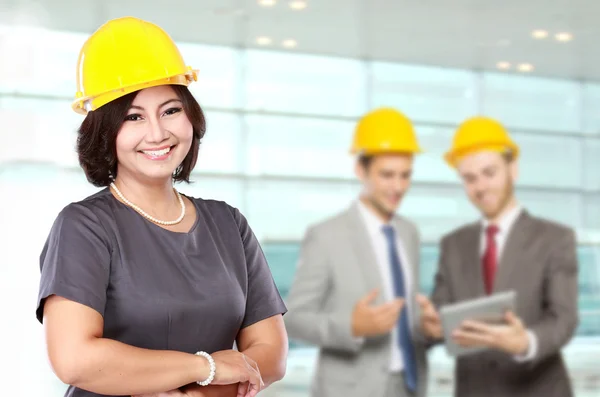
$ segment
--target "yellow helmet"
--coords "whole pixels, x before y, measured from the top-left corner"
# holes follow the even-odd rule
[[[352,154],[357,154],[370,155],[380,153],[417,153],[421,152],[413,125],[409,119],[402,113],[392,108],[379,108],[368,113],[361,118],[356,126],[351,151]]]
[[[495,151],[503,153],[511,153],[516,159],[519,154],[519,147],[511,138],[502,124],[495,120],[487,117],[478,116],[469,119],[463,122],[458,128],[455,133],[451,149],[445,154],[444,158],[450,166],[455,167],[460,159],[464,156],[479,151]]]
[[[185,65],[183,58],[174,42],[166,32],[158,26],[149,22],[132,17],[124,17],[111,20],[100,27],[84,44],[79,55],[76,74],[77,91],[71,108],[78,113],[85,114],[129,93],[145,88],[169,84],[188,85],[197,79],[197,71]]]

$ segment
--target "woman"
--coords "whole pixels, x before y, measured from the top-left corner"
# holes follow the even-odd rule
[[[186,66],[174,42],[159,26],[131,17],[109,21],[88,39],[81,51],[77,73],[78,92],[73,110],[87,115],[78,132],[77,148],[80,163],[90,183],[105,188],[87,199],[66,206],[55,221],[41,256],[41,278],[37,312],[38,320],[44,324],[50,362],[56,375],[69,386],[66,396],[138,395],[157,396],[255,396],[258,391],[284,376],[288,341],[281,316],[287,311],[279,295],[258,242],[241,212],[223,202],[186,197],[173,188],[173,181],[189,181],[205,129],[204,114],[186,86],[196,79],[196,72]],[[238,351],[232,349],[235,341]]]

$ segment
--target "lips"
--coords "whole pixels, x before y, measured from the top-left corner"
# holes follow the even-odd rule
[[[151,156],[156,157],[164,155],[170,152],[171,148],[172,147],[168,147],[160,150],[151,150],[145,151],[147,150],[142,150],[143,153],[148,155]]]

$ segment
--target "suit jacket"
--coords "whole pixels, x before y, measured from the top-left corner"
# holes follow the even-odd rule
[[[374,288],[383,286],[375,254],[372,249],[369,236],[358,209],[355,204],[348,210],[307,230],[302,246],[300,260],[287,301],[288,312],[284,318],[289,337],[320,347],[312,388],[312,397],[365,397],[383,397],[388,379],[392,339],[389,334],[381,337],[365,338],[363,342],[352,336],[351,321],[353,308],[357,301]],[[411,267],[413,291],[418,290],[419,236],[416,227],[408,221],[396,216],[393,222],[404,245]],[[418,311],[414,294],[410,297],[414,309],[410,321],[412,325],[418,363],[419,396],[424,396],[427,379],[427,371],[424,340],[416,330]],[[375,304],[384,303],[381,293]]]
[[[516,313],[537,337],[538,343],[537,356],[530,362],[518,362],[513,356],[497,351],[488,351],[458,358],[455,369],[455,395],[462,397],[503,397],[508,396],[571,397],[573,393],[569,377],[560,350],[571,339],[578,324],[578,298],[576,242],[574,231],[566,227],[531,216],[523,209],[510,231],[496,273],[493,292],[515,289],[517,293]],[[485,295],[480,254],[480,243],[481,223],[476,223],[460,228],[442,239],[439,265],[432,300],[436,306],[478,297]]]

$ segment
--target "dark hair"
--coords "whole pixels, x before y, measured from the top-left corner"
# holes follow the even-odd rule
[[[372,162],[373,160],[373,155],[361,155],[359,158],[359,162],[364,169],[367,170]]]
[[[77,149],[79,162],[86,175],[88,181],[98,187],[107,187],[117,175],[116,138],[130,107],[139,91],[135,91],[108,103],[93,111],[89,112],[78,130]],[[197,161],[200,144],[206,130],[206,122],[202,109],[186,86],[178,85],[172,85],[173,90],[181,101],[184,111],[193,127],[193,136],[191,148],[181,164],[177,168],[173,176],[174,181],[178,182],[183,181],[189,183],[191,173]]]
[[[515,154],[512,150],[508,150],[504,152],[503,151],[502,156],[506,162],[507,163],[512,163],[515,159]]]

